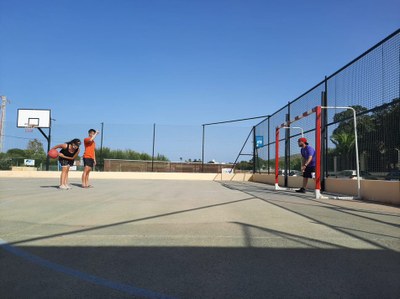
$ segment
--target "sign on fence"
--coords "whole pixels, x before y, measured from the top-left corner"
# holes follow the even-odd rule
[[[264,145],[264,136],[256,136],[256,146],[257,148],[265,146]]]
[[[27,166],[35,166],[35,160],[33,159],[24,159],[24,165]]]

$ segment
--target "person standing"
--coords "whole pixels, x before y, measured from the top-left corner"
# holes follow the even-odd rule
[[[316,158],[315,153],[315,149],[310,146],[309,145],[306,138],[303,137],[298,139],[298,145],[301,149],[302,163],[301,170],[303,173],[303,183],[301,188],[295,191],[299,193],[304,193],[306,192],[306,188],[308,181],[309,178],[314,178],[315,174]]]
[[[89,176],[90,172],[96,164],[95,148],[96,146],[94,139],[100,132],[93,129],[90,129],[88,132],[89,136],[86,138],[84,140],[85,151],[83,155],[84,169],[82,176],[82,188],[89,188],[94,187],[89,184]]]
[[[59,162],[62,168],[60,180],[60,184],[59,189],[64,190],[70,189],[72,187],[68,183],[68,177],[70,166],[74,166],[74,162],[78,155],[80,151],[79,147],[81,143],[80,139],[76,138],[68,142],[54,146],[52,149],[56,149],[61,148],[59,155]]]

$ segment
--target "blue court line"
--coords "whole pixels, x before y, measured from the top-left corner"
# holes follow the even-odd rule
[[[0,238],[0,247],[13,254],[17,256],[25,259],[40,266],[75,277],[88,282],[96,284],[103,287],[106,287],[129,294],[129,295],[138,296],[155,299],[175,299],[175,298],[148,290],[125,284],[111,281],[106,279],[85,273],[56,263],[51,262],[47,260],[10,245],[5,241]]]

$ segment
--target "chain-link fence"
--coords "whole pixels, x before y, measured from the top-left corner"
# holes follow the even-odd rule
[[[216,172],[224,167],[230,168],[237,157],[244,140],[249,133],[253,124],[225,124],[218,126],[207,126],[204,141],[202,125],[133,124],[115,124],[111,123],[95,124],[69,124],[53,121],[51,129],[51,146],[67,142],[78,137],[82,142],[76,169],[81,170],[81,160],[84,149],[83,144],[83,139],[88,136],[87,131],[91,128],[104,131],[95,138],[96,146],[96,154],[97,162],[96,171],[105,170],[104,159],[115,159],[137,161],[159,161],[151,167],[139,167],[135,168],[121,167],[119,171],[159,171],[194,172]],[[28,166],[46,170],[46,161],[47,141],[37,128],[27,130],[16,127],[14,123],[6,120],[4,141],[5,149],[0,155],[0,169],[9,169],[13,166],[24,166],[27,160],[34,161],[34,165]],[[57,170],[57,160],[51,160],[49,170]],[[248,147],[247,152],[251,153],[252,147]],[[50,133],[48,129],[43,129],[46,134]],[[165,164],[169,167],[158,167]],[[8,113],[14,113],[10,108]],[[191,165],[190,171],[186,166]],[[160,162],[172,162],[166,164]],[[217,165],[221,165],[218,169]]]
[[[358,137],[361,177],[371,179],[398,179],[400,163],[400,29],[321,82],[311,89],[270,116],[254,127],[256,138],[260,136],[267,141],[263,146],[257,148],[258,159],[256,165],[257,172],[275,173],[275,129],[282,124],[317,106],[344,107],[353,107],[357,113],[357,131]],[[323,109],[322,140],[322,168],[324,177],[332,176],[355,177],[356,160],[353,117],[350,109]],[[297,141],[303,132],[311,145],[315,145],[315,114],[292,123],[289,127],[282,128],[280,134],[279,171],[287,176],[299,174],[301,160]]]
[[[357,126],[361,175],[365,178],[376,179],[399,179],[400,148],[400,29],[385,39],[315,86],[254,126],[254,119],[250,121],[209,126],[203,126],[147,124],[64,124],[52,121],[52,146],[76,138],[84,139],[89,128],[100,129],[104,125],[102,135],[96,139],[99,169],[103,168],[104,159],[119,159],[167,161],[193,163],[228,163],[237,162],[235,168],[268,173],[275,173],[275,135],[276,127],[320,105],[335,107],[343,106],[352,107],[357,111]],[[349,177],[353,176],[356,168],[354,130],[351,111],[340,109],[324,109],[322,127],[322,169],[323,177],[343,175]],[[315,146],[315,115],[303,118],[280,130],[279,163],[281,172],[286,175],[296,175],[300,169],[300,151],[296,140],[304,134],[310,144]],[[31,132],[23,132],[12,124],[6,122],[5,146],[9,149],[31,149],[28,153],[16,150],[6,157],[0,152],[0,168],[23,164],[25,158],[37,160],[36,167],[43,166],[45,155],[44,151],[38,154],[33,143],[37,140],[47,147],[47,140],[35,129]],[[238,160],[244,154],[254,154],[248,163]],[[253,127],[253,138],[243,145]],[[51,163],[55,167],[56,161]]]

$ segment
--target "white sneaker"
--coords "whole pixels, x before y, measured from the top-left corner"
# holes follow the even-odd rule
[[[60,185],[58,188],[58,189],[63,190],[68,190],[68,187],[64,185]]]

